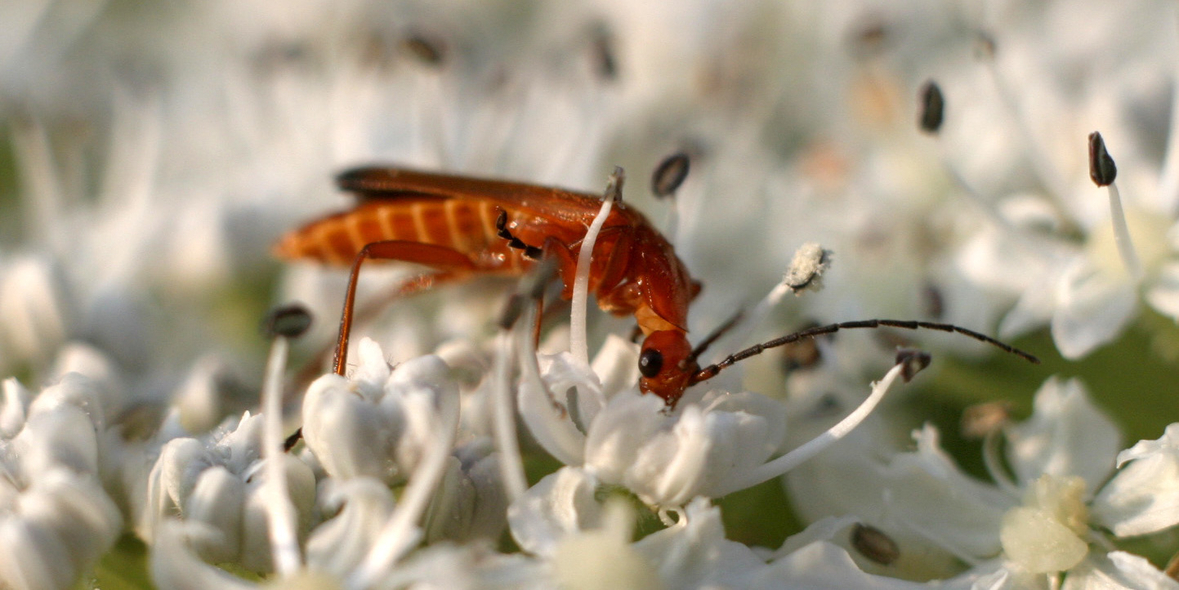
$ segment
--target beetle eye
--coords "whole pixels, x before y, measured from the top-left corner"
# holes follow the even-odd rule
[[[653,378],[658,375],[662,367],[663,361],[663,355],[657,349],[647,349],[641,352],[639,363],[639,369],[641,374],[647,378]]]

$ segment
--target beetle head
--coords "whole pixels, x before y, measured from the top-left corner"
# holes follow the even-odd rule
[[[681,396],[699,367],[692,353],[692,349],[684,332],[675,330],[654,331],[647,336],[642,345],[639,361],[640,379],[640,388],[643,393],[652,393],[663,399],[670,406],[674,406]]]

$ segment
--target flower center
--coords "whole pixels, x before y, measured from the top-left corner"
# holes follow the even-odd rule
[[[1082,498],[1085,488],[1084,480],[1078,477],[1059,477],[1046,474],[1034,482],[1025,493],[1023,505],[1010,510],[1004,515],[1000,532],[1001,544],[1007,557],[1032,573],[1049,573],[1067,570],[1077,565],[1088,553],[1088,545],[1082,538],[1088,531],[1089,512]]]
[[[1165,215],[1126,203],[1124,210],[1130,237],[1147,278],[1154,276],[1169,252],[1167,233],[1171,225],[1170,221]],[[1094,228],[1089,237],[1088,244],[1090,259],[1094,261],[1100,270],[1119,276],[1127,273],[1126,266],[1119,253],[1112,224],[1106,223]]]

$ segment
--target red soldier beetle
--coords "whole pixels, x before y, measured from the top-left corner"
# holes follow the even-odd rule
[[[323,217],[287,234],[276,246],[276,254],[286,259],[309,259],[336,265],[352,264],[333,370],[343,376],[360,265],[367,258],[403,261],[425,265],[436,270],[401,290],[406,293],[477,275],[523,275],[541,256],[554,258],[564,287],[562,297],[570,299],[582,240],[602,205],[598,195],[521,183],[383,167],[362,167],[343,172],[336,179],[338,187],[359,197],[354,209]],[[641,391],[657,395],[673,407],[687,387],[708,380],[727,367],[770,348],[844,329],[889,327],[957,332],[1000,348],[1034,363],[1040,362],[1030,354],[972,330],[942,323],[875,319],[840,323],[806,329],[735,353],[716,364],[700,368],[697,359],[718,334],[713,334],[693,350],[687,338],[688,307],[700,290],[672,246],[637,210],[617,201],[604,223],[592,252],[589,287],[602,309],[617,315],[633,315],[644,336],[639,361]]]

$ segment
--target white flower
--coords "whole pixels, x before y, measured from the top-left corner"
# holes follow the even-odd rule
[[[99,472],[98,425],[105,421],[94,381],[70,372],[59,383],[48,388],[30,404],[30,395],[14,378],[4,381],[4,428],[0,435],[0,500],[0,535],[7,550],[0,560],[0,582],[6,587],[25,589],[71,588],[112,545],[122,529],[123,520],[115,504],[102,487]]]
[[[395,504],[392,491],[383,482],[367,477],[357,477],[345,480],[327,479],[321,485],[318,502],[327,520],[309,535],[306,545],[307,567],[331,574],[341,580],[359,565],[378,538],[381,530],[391,514]]]
[[[458,389],[445,362],[435,356],[423,356],[400,363],[396,368],[390,368],[379,345],[368,338],[360,343],[360,363],[349,381],[336,375],[325,375],[311,385],[303,403],[303,432],[307,445],[330,476],[345,479],[360,476],[372,477],[390,484],[402,482],[414,470],[434,435],[428,427],[440,398],[458,398]]]
[[[780,403],[752,393],[711,395],[699,400],[683,400],[674,413],[666,414],[663,399],[629,390],[614,396],[591,425],[587,434],[585,467],[603,481],[625,485],[650,505],[681,506],[697,495],[717,497],[731,491],[733,482],[758,467],[780,451],[785,436],[786,414]]]
[[[949,109],[958,104],[959,133],[950,140],[958,153],[952,164],[970,168],[967,182],[1005,196],[991,205],[993,221],[979,227],[957,255],[961,272],[979,287],[1016,302],[1001,322],[1000,335],[1011,338],[1047,324],[1061,355],[1075,360],[1116,339],[1140,314],[1144,303],[1171,318],[1179,317],[1179,251],[1174,242],[1179,157],[1176,118],[1164,119],[1170,106],[1154,111],[1151,104],[1165,105],[1165,91],[1173,72],[1166,55],[1141,46],[1110,61],[1105,51],[1122,52],[1127,44],[1120,31],[1134,28],[1136,41],[1170,37],[1171,31],[1158,28],[1154,12],[1146,3],[1127,5],[1124,11],[1107,12],[1088,2],[1085,10],[1050,10],[1012,26],[992,31],[997,53],[983,62],[989,76],[980,76],[977,68],[959,69],[944,87],[950,88]],[[1104,135],[1118,168],[1117,183],[1108,190],[1093,188],[1087,169],[1085,137],[1095,130]],[[1045,30],[1064,31],[1082,11],[1095,36],[1080,44],[1070,35],[1045,35]],[[978,159],[978,145],[1005,145],[1006,157]]]
[[[6,588],[36,590],[73,588],[78,580],[110,549],[121,530],[122,520],[117,509],[93,476],[77,473],[61,466],[30,473],[19,474],[9,471],[9,476],[0,480],[0,540],[6,548],[0,560],[0,582]],[[0,451],[8,453],[7,445],[0,443]],[[9,478],[14,474],[21,478],[20,483]]]
[[[1165,441],[1143,442],[1122,454],[1122,468],[1110,479],[1119,438],[1117,428],[1089,402],[1081,385],[1075,381],[1062,382],[1049,379],[1037,394],[1034,415],[1024,423],[1006,427],[1007,459],[1015,478],[1004,473],[996,457],[988,455],[988,464],[997,483],[988,485],[967,476],[939,449],[936,430],[929,426],[915,433],[918,451],[882,457],[829,454],[791,477],[816,477],[816,469],[825,478],[844,473],[842,499],[824,498],[896,532],[904,554],[907,537],[921,537],[971,564],[987,569],[997,557],[1010,575],[1037,585],[1063,573],[1067,586],[1095,576],[1121,577],[1114,554],[1103,551],[1099,530],[1109,530],[1117,536],[1141,535],[1179,525],[1179,513],[1159,504],[1144,503],[1143,475],[1148,468],[1157,490],[1179,486],[1178,472],[1158,466],[1175,460],[1173,446]],[[877,480],[874,488],[866,491],[851,473],[868,473]],[[1146,459],[1144,466],[1135,469],[1133,460]]]
[[[207,442],[192,438],[177,438],[165,444],[151,472],[147,492],[149,507],[140,531],[148,538],[154,539],[163,522],[172,517],[208,525],[192,542],[198,553],[209,562],[236,562],[248,569],[265,572],[273,568],[266,518],[267,494],[264,488],[266,474],[260,452],[261,416],[250,416],[247,412],[239,422],[223,425]],[[284,457],[284,468],[288,484],[288,492],[297,514],[299,533],[304,533],[310,524],[315,495],[314,475],[306,464],[289,455]]]

